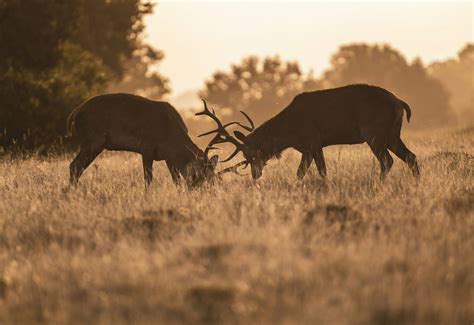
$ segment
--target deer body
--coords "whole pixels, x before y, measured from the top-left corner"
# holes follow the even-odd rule
[[[114,94],[99,95],[88,100],[75,109],[69,116],[67,125],[69,134],[74,135],[78,140],[80,151],[70,165],[70,183],[76,183],[83,172],[104,149],[108,150],[131,151],[142,155],[144,174],[146,185],[149,185],[152,180],[152,167],[153,161],[165,160],[174,182],[178,182],[181,174],[189,183],[199,182],[212,173],[218,158],[208,159],[206,154],[196,146],[189,136],[187,129],[180,115],[168,102],[154,101],[142,97],[129,94],[118,93]]]
[[[237,131],[233,133],[242,143],[230,158],[234,156],[238,151],[242,151],[247,162],[251,164],[252,176],[256,179],[260,177],[266,162],[271,158],[279,155],[285,148],[294,148],[302,153],[302,157],[297,174],[301,179],[314,159],[320,175],[324,178],[327,174],[323,152],[323,148],[330,145],[367,143],[379,161],[381,168],[381,178],[385,177],[394,162],[388,151],[388,149],[409,165],[414,175],[419,176],[419,171],[415,156],[404,144],[400,138],[400,132],[402,124],[403,112],[407,111],[407,120],[410,120],[411,110],[407,104],[390,92],[380,87],[365,85],[351,85],[343,87],[304,93],[297,95],[285,109],[249,134],[245,135]]]

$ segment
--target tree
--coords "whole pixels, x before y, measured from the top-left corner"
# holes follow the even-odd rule
[[[78,4],[78,0],[72,0],[71,2],[57,1],[50,1],[46,3],[44,1],[36,0],[27,1],[23,0],[14,1],[0,0],[0,41],[2,45],[0,48],[0,67],[2,71],[24,69],[37,73],[53,67],[61,57],[60,43],[68,38],[74,28],[69,23],[75,16],[75,10],[71,10]]]
[[[119,82],[110,84],[107,90],[109,92],[119,92],[134,93],[151,99],[158,100],[170,92],[169,80],[153,69],[164,56],[162,52],[154,49],[149,46],[143,46],[142,48],[136,51],[132,58],[127,61],[124,66],[125,73]]]
[[[413,124],[420,127],[424,127],[440,125],[445,125],[447,121],[453,121],[453,115],[450,108],[448,92],[439,81],[431,77],[420,60],[416,59],[410,64],[402,54],[388,45],[349,44],[341,46],[331,59],[331,66],[322,76],[325,87],[335,87],[353,83],[366,83],[383,87],[391,91],[409,103],[413,111]]]
[[[92,55],[73,44],[65,43],[60,47],[63,54],[54,67],[36,74],[29,69],[9,69],[5,74],[0,73],[0,127],[2,131],[0,144],[5,148],[9,148],[13,146],[19,146],[24,149],[31,149],[44,144],[49,144],[58,139],[58,135],[64,134],[66,118],[70,109],[88,97],[102,90],[105,83],[104,74],[99,73],[103,67],[100,62]]]
[[[17,146],[24,148],[33,148],[42,144],[50,144],[59,138],[65,131],[65,121],[68,114],[73,108],[92,95],[103,91],[109,82],[121,78],[126,70],[125,63],[145,50],[149,59],[144,63],[148,65],[160,60],[159,52],[147,47],[143,42],[140,34],[143,29],[143,16],[151,12],[153,7],[149,1],[131,0],[72,0],[68,1],[56,0],[45,1],[39,0],[20,0],[14,1],[0,0],[0,81],[0,145],[6,148]]]
[[[85,50],[93,54],[100,59],[113,72],[115,76],[121,77],[124,72],[126,67],[124,64],[127,60],[131,59],[136,50],[147,46],[143,44],[142,35],[144,27],[143,19],[145,15],[152,13],[154,5],[151,1],[133,0],[73,0],[80,2],[76,8],[77,12],[77,18],[73,23],[74,31],[71,37],[71,41],[78,44]]]
[[[450,94],[450,101],[451,105],[457,114],[458,120],[462,123],[472,123],[474,119],[474,43],[468,43],[459,51],[457,57],[443,61],[435,62],[431,64],[428,68],[430,75],[440,81],[448,90]]]
[[[256,56],[245,57],[239,64],[232,64],[229,72],[219,71],[215,72],[210,80],[206,81],[204,89],[198,94],[224,111],[222,113],[236,114],[241,110],[245,111],[258,123],[262,122],[283,109],[295,95],[305,90],[315,90],[320,86],[311,73],[304,77],[297,62],[284,62],[277,56],[260,59]]]

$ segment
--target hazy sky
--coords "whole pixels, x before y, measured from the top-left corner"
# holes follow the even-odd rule
[[[468,41],[473,41],[473,21],[474,11],[472,2],[425,2],[421,1],[387,2],[247,2],[221,2],[159,1],[154,14],[146,18],[147,30],[147,39],[151,44],[165,52],[165,58],[159,68],[162,73],[170,78],[174,96],[186,90],[200,88],[216,69],[227,69],[231,63],[239,62],[242,57],[252,54],[263,55],[279,54],[284,60],[298,60],[305,71],[312,69],[318,74],[327,67],[331,54],[335,52],[340,44],[351,42],[387,42],[405,54],[409,60],[419,55],[425,63],[454,55]]]

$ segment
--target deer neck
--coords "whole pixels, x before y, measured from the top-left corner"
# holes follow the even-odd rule
[[[263,156],[269,158],[277,156],[284,150],[292,145],[285,120],[278,115],[264,123],[253,132],[249,137],[249,139],[253,146],[259,149]]]
[[[167,148],[167,155],[169,162],[180,170],[186,168],[186,166],[198,158],[198,157],[203,156],[203,152],[190,138],[183,140],[180,146],[171,146]]]

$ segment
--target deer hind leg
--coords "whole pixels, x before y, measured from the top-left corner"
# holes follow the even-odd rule
[[[297,171],[297,177],[300,179],[302,179],[305,175],[307,171],[311,164],[313,157],[311,153],[309,152],[303,152],[301,161]]]
[[[88,145],[86,146],[82,146],[79,152],[75,158],[70,165],[70,185],[76,185],[79,179],[85,170],[103,150],[102,145]]]
[[[416,155],[411,152],[406,146],[400,138],[397,138],[389,147],[390,151],[391,151],[398,157],[408,165],[412,173],[415,177],[419,177],[420,176],[420,172],[419,167],[417,161]]]
[[[373,141],[368,143],[372,151],[378,160],[380,164],[381,172],[381,180],[384,180],[386,176],[390,170],[393,164],[393,159],[390,155],[385,144],[375,141]]]

